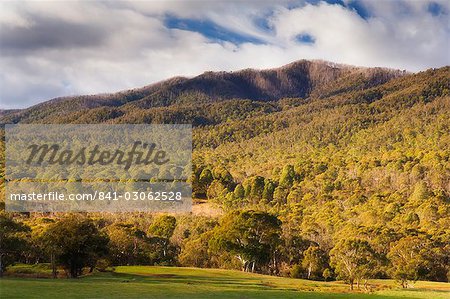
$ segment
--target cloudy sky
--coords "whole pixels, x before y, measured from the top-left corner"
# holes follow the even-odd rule
[[[299,59],[321,59],[342,63],[364,66],[382,66],[417,71],[450,64],[449,50],[450,28],[449,21],[450,5],[448,0],[418,1],[341,0],[325,1],[311,0],[261,1],[257,0],[225,1],[137,1],[129,2],[107,1],[46,1],[40,2],[0,1],[0,109],[23,108],[59,96],[111,92],[142,86],[177,75],[193,76],[208,70],[235,70],[245,68],[267,68],[280,66]]]

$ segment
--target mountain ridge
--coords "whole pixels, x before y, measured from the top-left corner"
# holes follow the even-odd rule
[[[314,93],[321,93],[329,85],[341,81],[349,80],[354,81],[362,80],[365,87],[384,83],[390,79],[406,75],[404,71],[382,68],[358,67],[317,60],[299,60],[280,67],[262,70],[250,69],[228,72],[206,72],[191,78],[177,76],[141,87],[112,93],[106,93],[91,95],[68,96],[55,98],[24,109],[4,110],[0,114],[3,118],[9,116],[13,123],[27,118],[27,114],[39,114],[39,110],[45,110],[51,107],[54,113],[58,110],[62,113],[73,112],[78,110],[102,107],[112,107],[129,106],[143,109],[168,106],[178,102],[183,95],[190,94],[196,94],[210,101],[216,101],[235,98],[263,101],[272,101],[287,97],[308,97]],[[66,109],[61,109],[63,105]]]

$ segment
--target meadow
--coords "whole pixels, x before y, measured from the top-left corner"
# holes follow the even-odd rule
[[[229,270],[167,267],[137,266],[121,266],[116,268],[111,272],[99,272],[76,279],[67,279],[31,278],[32,274],[28,278],[9,276],[0,279],[0,298],[106,298],[212,298],[216,299],[225,298],[372,298],[450,298],[450,285],[446,283],[428,282],[420,281],[415,283],[413,288],[407,289],[402,289],[392,280],[370,280],[372,292],[368,293],[361,290],[350,291],[347,285],[340,281],[322,282],[262,275]]]

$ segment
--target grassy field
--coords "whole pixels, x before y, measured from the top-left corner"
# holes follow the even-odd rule
[[[7,277],[0,279],[0,298],[145,298],[212,298],[216,299],[225,298],[443,298],[450,298],[450,284],[430,282],[417,282],[413,289],[403,290],[397,287],[392,280],[377,280],[371,281],[374,291],[370,294],[356,291],[350,292],[347,285],[340,282],[317,282],[305,280],[276,277],[225,270],[165,267],[128,266],[126,267],[117,267],[113,273],[97,273],[74,280],[64,279],[23,278]]]

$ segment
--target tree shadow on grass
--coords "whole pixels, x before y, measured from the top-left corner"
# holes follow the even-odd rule
[[[288,288],[270,283],[257,278],[243,278],[221,277],[216,277],[197,275],[160,274],[155,274],[151,273],[147,274],[134,274],[111,272],[108,279],[104,274],[103,278],[110,280],[112,278],[117,280],[122,283],[135,283],[158,284],[198,285],[207,286],[213,286],[216,288],[227,288],[231,287],[239,289],[240,288],[244,288],[248,290],[258,290],[271,289],[284,290],[297,291],[300,289],[292,288]],[[89,279],[96,279],[95,276]]]

